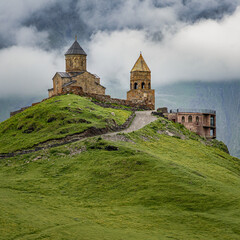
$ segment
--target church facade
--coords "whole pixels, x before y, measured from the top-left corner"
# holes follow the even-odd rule
[[[127,93],[127,100],[137,103],[141,102],[144,103],[152,109],[155,109],[155,90],[151,88],[151,72],[143,57],[141,53],[138,59],[132,69],[130,74],[130,89]]]
[[[49,89],[48,92],[49,97],[57,95],[63,94],[69,91],[70,88],[74,93],[74,91],[87,93],[105,95],[105,87],[100,84],[100,78],[95,74],[93,74],[87,71],[87,55],[81,47],[76,38],[75,41],[65,54],[66,70],[65,72],[58,72],[54,75],[53,79],[53,88]]]

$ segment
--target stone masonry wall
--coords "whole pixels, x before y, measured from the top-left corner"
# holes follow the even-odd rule
[[[103,95],[87,93],[83,92],[82,88],[77,86],[70,86],[62,88],[61,94],[54,95],[50,96],[53,97],[58,95],[71,94],[75,94],[81,96],[88,97],[92,98],[92,101],[99,105],[103,107],[109,107],[122,109],[125,107],[110,105],[113,104],[122,105],[128,107],[130,107],[132,111],[143,110],[153,110],[154,106],[145,102],[140,102],[136,103],[129,100],[119,99],[115,98],[111,98],[110,95]],[[10,113],[10,117],[11,117],[23,111],[31,106],[29,106],[20,109],[16,111]],[[38,103],[33,103],[32,106],[33,106],[39,104],[40,102],[37,102]],[[46,100],[47,99],[43,99],[41,102]]]
[[[71,86],[63,88],[62,93],[63,94],[73,93],[77,95],[94,98],[96,102],[100,102],[108,104],[116,104],[125,106],[137,109],[147,110],[151,110],[154,109],[154,106],[145,102],[146,101],[139,102],[141,101],[137,102],[137,103],[130,100],[126,100],[122,99],[112,98],[108,95],[105,95],[90,93],[83,92],[81,87],[74,86]]]

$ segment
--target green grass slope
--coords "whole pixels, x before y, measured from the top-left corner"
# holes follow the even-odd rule
[[[5,121],[0,124],[0,153],[6,153],[33,147],[35,145],[48,140],[62,138],[66,136],[82,132],[91,127],[102,128],[112,126],[115,124],[122,125],[127,119],[131,115],[131,111],[107,108],[103,108],[91,102],[89,99],[75,95],[64,95],[51,98],[20,113]]]
[[[142,129],[124,136],[126,141],[112,142],[96,137],[32,154],[1,160],[0,167],[0,239],[19,239],[26,240],[41,239],[48,240],[53,239],[58,240],[68,239],[93,240],[97,239],[114,240],[132,239],[155,240],[176,239],[180,240],[195,239],[209,240],[213,239],[220,240],[240,239],[240,160],[231,156],[224,151],[222,144],[209,146],[200,138],[178,125],[160,118],[156,121]],[[161,133],[166,130],[180,134],[173,137]],[[179,138],[184,134],[185,140]]]

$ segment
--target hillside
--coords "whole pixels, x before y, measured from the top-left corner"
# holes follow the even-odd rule
[[[240,157],[240,125],[238,124],[240,120],[240,81],[227,81],[225,82],[188,82],[169,84],[170,85],[156,87],[156,106],[159,107],[167,106],[169,109],[174,108],[208,108],[215,109],[217,112],[217,139],[223,141],[228,147],[232,156]],[[35,99],[25,97],[20,98],[10,97],[4,99],[0,98],[0,121],[2,121],[9,117],[9,112],[38,101],[47,96],[39,96]],[[115,87],[118,86],[114,81],[106,84],[107,89],[111,89],[110,95],[120,98],[126,98],[125,93],[126,89],[122,91]]]
[[[0,153],[7,153],[30,148],[44,142],[55,139],[60,139],[73,134],[82,133],[89,129],[102,129],[106,128],[110,129],[123,124],[130,116],[132,112],[131,111],[108,108],[104,108],[93,103],[89,99],[75,95],[64,95],[49,99],[24,111],[1,123],[0,124]]]
[[[105,135],[88,138],[81,141],[29,154],[0,160],[0,239],[22,239],[26,240],[35,239],[92,239],[177,239],[181,240],[192,239],[240,239],[240,160],[230,156],[222,143],[215,141],[210,143],[192,133],[179,124],[173,123],[165,119],[160,118],[154,122],[137,131],[126,134],[118,134],[114,137]],[[54,112],[58,112],[59,108],[55,106]],[[112,112],[112,109],[105,109]]]

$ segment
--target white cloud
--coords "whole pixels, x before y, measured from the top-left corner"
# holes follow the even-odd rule
[[[121,26],[118,30],[98,31],[92,37],[87,46],[89,71],[97,74],[101,77],[103,85],[111,85],[110,82],[114,82],[117,89],[125,91],[129,88],[130,71],[138,57],[141,50],[152,72],[153,88],[159,85],[178,81],[197,80],[214,81],[240,79],[240,30],[238,26],[240,21],[240,8],[234,14],[226,17],[220,21],[214,20],[204,20],[188,26],[176,21],[174,11],[168,7],[155,9],[150,0],[142,1],[139,7],[138,0],[123,2],[118,13],[115,9],[110,15],[109,21],[113,21]],[[35,95],[41,93],[47,94],[47,88],[52,86],[52,77],[56,71],[64,71],[64,50],[60,56],[53,52],[48,52],[40,49],[48,40],[48,32],[39,32],[36,28],[19,26],[15,31],[15,40],[16,46],[0,50],[0,64],[1,68],[0,85],[0,95],[22,94]],[[10,19],[21,19],[28,13],[44,7],[49,2],[42,0],[34,6],[32,4],[29,10],[24,10],[20,7],[21,14],[14,16],[10,15]],[[161,23],[166,22],[162,41],[153,40],[151,32],[163,30]],[[144,24],[144,28],[134,30],[126,27],[131,25],[136,27],[138,23]],[[17,4],[30,4],[30,0],[13,1]],[[0,12],[3,8],[3,2],[0,2]],[[0,14],[0,19],[4,18]]]
[[[141,27],[146,28],[153,30],[156,28],[159,30],[160,24],[163,28],[166,25],[175,24],[177,19],[176,11],[174,7],[167,6],[158,8],[154,5],[154,1],[150,0],[138,1],[140,0],[113,1],[115,2],[107,4],[103,1],[90,0],[88,1],[78,1],[79,13],[86,19],[88,19],[87,23],[94,29],[103,28],[101,27],[118,29],[131,27],[132,28],[137,28]]]
[[[240,69],[239,65],[240,59],[240,30],[239,26],[240,18],[240,10],[239,7],[232,16],[225,17],[222,21],[207,20],[199,22],[193,25],[183,27],[175,34],[170,33],[165,35],[163,41],[159,42],[150,40],[146,31],[140,30],[129,30],[115,31],[110,33],[106,32],[99,32],[92,37],[92,41],[89,44],[89,68],[100,75],[105,83],[114,80],[118,82],[122,88],[129,88],[129,73],[139,54],[139,51],[143,51],[143,55],[149,66],[152,71],[153,86],[184,80],[202,80],[206,81],[229,80],[240,79]]]
[[[79,14],[83,19],[87,19],[86,24],[93,29],[98,30],[118,30],[126,28],[135,29],[144,29],[151,32],[158,31],[165,32],[165,28],[171,28],[175,29],[180,22],[192,23],[201,19],[221,19],[224,15],[232,14],[240,3],[240,0],[194,0],[117,0],[113,1],[99,0],[78,0],[77,8],[78,7]]]
[[[16,40],[15,40],[17,45],[24,46],[32,47],[35,46],[42,46],[43,49],[45,45],[46,46],[47,46],[48,40],[48,32],[41,32],[37,31],[35,27],[31,26],[29,27],[21,27],[21,28],[17,30],[16,35]]]
[[[35,1],[31,0],[1,0],[0,3],[0,33],[5,41],[11,42],[12,43],[17,33],[19,28],[22,26],[22,22],[37,11],[41,10],[45,7],[50,5],[56,2],[56,0],[39,0]]]
[[[1,76],[0,77],[0,96],[5,97],[13,95],[27,95],[32,96],[43,95],[47,96],[47,89],[52,87],[52,78],[55,72],[63,70],[64,66],[64,59],[53,53],[49,53],[35,48],[23,47],[19,47],[15,46],[1,51],[0,54]]]

